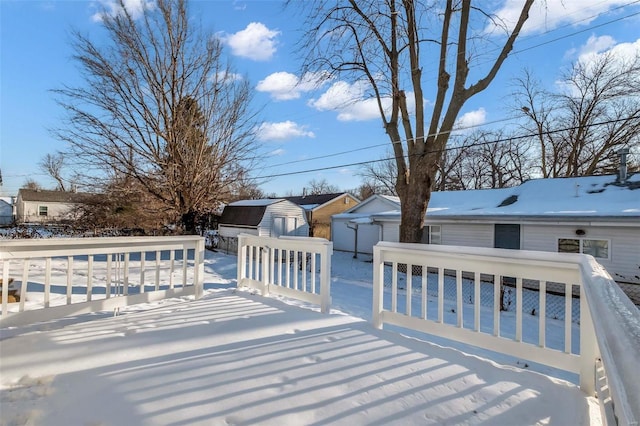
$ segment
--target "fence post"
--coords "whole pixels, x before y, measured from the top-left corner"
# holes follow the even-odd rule
[[[384,265],[381,261],[381,248],[376,245],[373,248],[373,303],[372,322],[374,327],[378,329],[382,329],[382,320],[381,315],[383,307],[383,289]]]
[[[333,244],[329,242],[323,246],[321,250],[321,269],[320,274],[321,286],[320,290],[321,294],[321,313],[329,313],[331,305],[330,289],[331,279],[331,258],[333,251]]]

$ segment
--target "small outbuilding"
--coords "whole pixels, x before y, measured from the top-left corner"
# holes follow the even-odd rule
[[[355,206],[360,202],[357,198],[350,194],[346,193],[339,193],[317,194],[288,197],[284,198],[300,206],[305,210],[310,228],[309,236],[331,239],[331,217],[336,214],[341,213]]]
[[[260,199],[237,201],[226,206],[219,221],[218,230],[220,236],[224,238],[234,238],[243,233],[260,236],[278,237],[283,236],[308,236],[309,228],[304,208],[284,199]]]

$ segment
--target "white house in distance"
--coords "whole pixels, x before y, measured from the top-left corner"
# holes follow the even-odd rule
[[[15,197],[0,197],[0,225],[9,225],[13,223],[14,219],[14,203]]]
[[[19,223],[47,223],[67,219],[75,206],[82,203],[84,198],[90,195],[86,193],[70,192],[65,191],[37,190],[23,188],[19,190],[16,202],[16,221]]]
[[[640,174],[635,174],[621,183],[615,175],[530,180],[517,187],[501,189],[433,192],[425,219],[426,231],[423,239],[424,243],[591,254],[604,266],[615,280],[622,283],[640,284]],[[358,252],[370,254],[376,241],[399,241],[400,208],[368,212],[367,205],[375,203],[369,199],[347,212],[333,217],[333,241],[335,250],[355,251],[355,231],[345,227],[358,228]],[[386,197],[394,201],[398,198]]]
[[[243,233],[260,236],[269,236],[273,237],[284,236],[308,236],[309,228],[306,218],[305,209],[287,200],[281,199],[259,199],[238,201],[225,206],[218,227],[219,235],[225,238],[234,238]]]

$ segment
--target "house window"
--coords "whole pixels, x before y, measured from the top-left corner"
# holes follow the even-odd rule
[[[439,225],[431,225],[428,227],[429,243],[432,244],[441,244],[441,226]]]
[[[609,259],[609,240],[600,240],[576,238],[560,238],[558,241],[558,252],[563,253],[580,253],[592,255],[593,257],[603,259]]]
[[[422,243],[427,244],[441,244],[441,225],[430,225],[424,227],[423,237],[422,239]]]
[[[48,207],[46,206],[39,206],[38,211],[38,215],[41,216],[48,216]]]

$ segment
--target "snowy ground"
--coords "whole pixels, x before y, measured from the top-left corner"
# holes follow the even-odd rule
[[[525,363],[442,340],[423,341],[388,330],[377,330],[370,327],[372,265],[364,259],[352,259],[349,254],[335,253],[332,260],[332,315],[325,315],[301,302],[259,296],[235,289],[236,257],[208,252],[205,267],[205,297],[197,301],[185,298],[126,308],[119,317],[104,313],[63,319],[33,326],[0,330],[0,425],[27,424],[58,425],[207,424],[354,424],[586,424],[600,422],[596,401],[585,397],[574,384],[521,368]],[[501,367],[487,358],[509,365]]]

